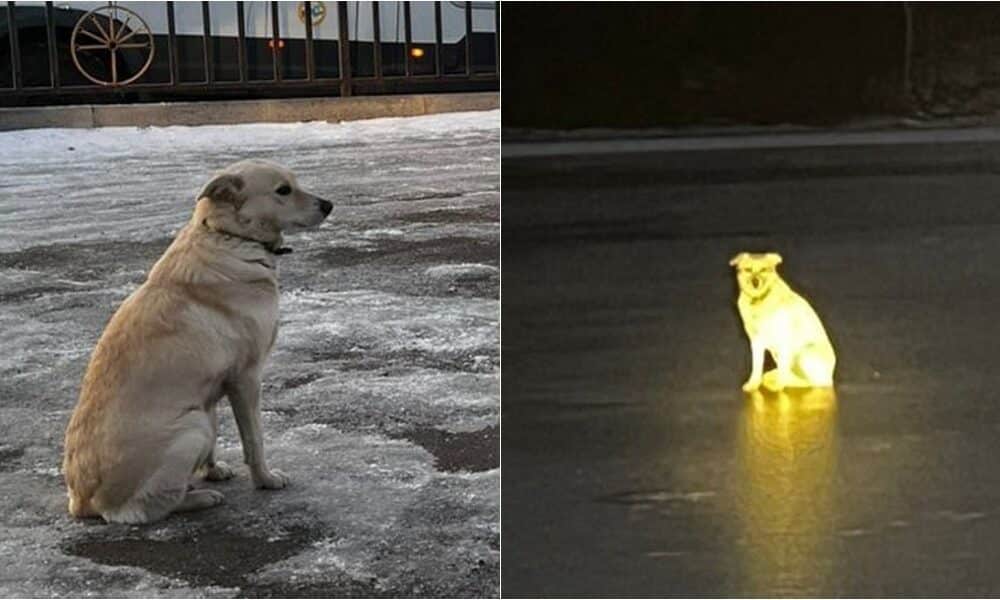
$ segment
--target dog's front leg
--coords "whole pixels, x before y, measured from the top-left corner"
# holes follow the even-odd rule
[[[757,390],[761,384],[765,349],[765,345],[759,341],[752,338],[750,340],[751,349],[752,367],[751,373],[748,379],[744,384],[742,389],[747,392],[751,392]]]
[[[288,477],[280,471],[268,469],[264,458],[260,408],[260,381],[259,372],[241,374],[238,380],[231,385],[228,394],[241,439],[245,461],[249,468],[254,485],[258,488],[275,489],[284,488],[288,482]]]
[[[776,392],[782,391],[792,379],[791,373],[792,359],[792,354],[784,348],[772,352],[776,367],[773,371],[769,372],[767,377],[764,380],[764,385],[770,390]]]

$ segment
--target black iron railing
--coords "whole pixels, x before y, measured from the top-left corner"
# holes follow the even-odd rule
[[[288,2],[280,12],[278,2],[226,3],[230,11],[235,3],[236,37],[212,34],[212,6],[225,3],[200,2],[201,35],[178,34],[177,4],[170,2],[108,4],[89,11],[66,5],[8,2],[0,11],[0,106],[182,99],[339,95],[492,90],[499,90],[499,2],[454,2],[433,4],[433,23],[420,23],[426,31],[433,27],[433,42],[414,42],[411,2],[339,2]],[[442,10],[464,10],[464,35],[450,44],[443,41]],[[269,8],[267,37],[248,35],[247,8]],[[380,13],[387,8],[402,14],[403,35],[384,41]],[[321,10],[320,22],[334,10],[338,21],[336,34],[317,39],[314,9]],[[304,38],[281,34],[290,31],[288,4],[294,4],[304,29]],[[490,31],[473,31],[473,10],[483,11],[477,18],[493,13]],[[358,36],[358,22],[371,16],[371,32]],[[152,11],[164,11],[155,15],[162,31],[145,23]],[[386,52],[395,58],[387,63]]]

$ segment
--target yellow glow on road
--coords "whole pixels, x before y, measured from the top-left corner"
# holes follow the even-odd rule
[[[740,465],[737,509],[743,526],[741,547],[743,582],[742,591],[751,596],[779,594],[804,597],[829,594],[830,563],[822,560],[831,554],[828,546],[837,543],[836,528],[833,522],[837,447],[836,398],[832,388],[811,388],[772,393],[752,392],[750,401],[744,405],[738,447]]]

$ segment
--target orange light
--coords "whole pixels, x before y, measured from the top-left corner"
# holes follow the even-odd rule
[[[411,56],[418,59],[424,57],[425,53],[424,49],[419,47],[413,47],[410,51]]]
[[[279,50],[284,48],[285,47],[285,43],[283,39],[279,39],[278,42],[278,48]],[[273,51],[274,47],[274,40],[273,38],[268,40],[268,47],[272,49]]]

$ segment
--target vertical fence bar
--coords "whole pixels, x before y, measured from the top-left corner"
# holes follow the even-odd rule
[[[444,76],[443,67],[443,38],[441,4],[440,2],[434,2],[435,34],[435,76],[440,77]]]
[[[311,2],[303,1],[304,15],[304,20],[306,40],[306,74],[308,82],[315,80],[315,64],[313,42],[312,15]]]
[[[281,63],[280,59],[281,45],[278,14],[278,3],[272,0],[270,7],[272,26],[272,42],[273,80],[279,82],[282,80]]]
[[[174,3],[173,1],[167,1],[167,8],[168,34],[168,50],[170,81],[171,86],[175,86],[179,84],[179,70],[178,49],[176,37],[176,29]]]
[[[15,15],[14,2],[7,2],[7,12],[10,44],[11,50],[12,83],[14,91],[23,87],[18,37],[17,25]]]
[[[203,32],[203,57],[206,82],[210,84],[214,81],[214,53],[211,44],[212,40],[211,35],[211,22],[209,2],[203,0],[202,4]]]
[[[49,60],[49,66],[50,84],[55,89],[60,88],[60,79],[57,59],[58,59],[54,22],[53,6],[53,2],[45,2],[45,14],[48,54]]]
[[[411,18],[410,1],[403,1],[404,19],[404,33],[405,37],[404,54],[405,76],[409,78],[412,74],[411,62],[410,57],[412,40],[411,25]]]
[[[339,50],[340,72],[340,96],[345,97],[352,96],[350,56],[350,46],[348,20],[347,2],[339,0],[337,2],[339,32],[338,34],[339,42],[338,46]]]
[[[240,1],[236,3],[237,11],[237,21],[238,49],[237,48],[238,60],[239,78],[240,82],[246,82],[248,79],[248,74],[246,50],[245,20],[244,9],[244,2]]]
[[[472,75],[471,39],[472,33],[472,2],[468,0],[465,4],[465,24],[466,28],[465,43],[465,70],[467,77]]]
[[[373,35],[375,72],[375,76],[377,80],[381,81],[383,75],[381,39],[380,9],[378,1],[372,1],[373,27]]]
[[[337,1],[339,33],[340,91],[344,97],[353,95],[352,41],[350,37],[349,2]],[[56,18],[57,12],[53,1],[45,1],[44,6],[45,27],[49,65],[50,87],[57,90],[62,87],[59,48]],[[7,1],[6,7],[13,91],[24,89],[24,72],[19,43],[17,2]],[[165,1],[167,21],[167,52],[170,87],[181,84],[175,1]],[[206,83],[215,84],[217,77],[216,53],[213,43],[210,3],[202,0],[203,34],[203,59]],[[306,79],[311,82],[316,80],[317,72],[314,22],[311,2],[303,2],[306,46]],[[269,5],[272,24],[272,62],[274,81],[281,83],[283,76],[281,25],[278,2],[271,1]],[[246,29],[245,2],[236,2],[239,44],[237,49],[240,82],[249,81]],[[404,47],[405,77],[412,77],[415,70],[411,57],[414,43],[412,1],[401,2],[404,13],[405,41]],[[435,76],[444,76],[444,52],[442,6],[436,2],[433,6],[435,33]],[[464,6],[465,34],[465,76],[473,76],[473,2],[465,1]],[[372,2],[374,43],[375,77],[381,80],[384,72],[379,3]],[[495,18],[495,37],[494,44],[495,64],[493,75],[500,77],[501,45],[500,2],[494,2]]]

